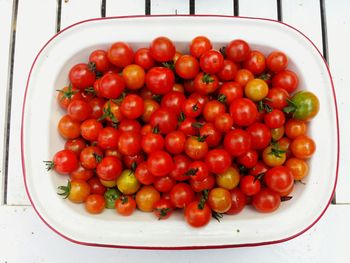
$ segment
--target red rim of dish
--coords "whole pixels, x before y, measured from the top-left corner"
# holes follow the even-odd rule
[[[250,17],[231,16],[219,15],[153,15],[151,16],[141,15],[135,16],[123,16],[99,18],[90,19],[78,22],[67,27],[62,30],[49,39],[47,43],[42,47],[36,56],[31,66],[27,81],[26,86],[22,108],[21,129],[21,150],[22,168],[24,181],[26,192],[33,208],[40,218],[49,228],[62,237],[74,243],[82,245],[101,247],[137,249],[158,250],[183,250],[206,249],[233,248],[238,247],[251,247],[264,245],[281,243],[295,238],[308,230],[317,223],[324,214],[332,201],[336,186],[338,177],[339,165],[340,145],[338,111],[336,96],[332,77],[328,66],[323,56],[314,43],[303,33],[294,27],[285,23],[271,19]],[[23,127],[26,98],[31,74],[35,64],[39,56],[48,44],[59,35],[63,32],[77,25],[93,21],[117,19],[134,18],[165,17],[191,17],[222,17],[235,19],[235,18],[255,20],[260,20],[274,22],[285,26],[297,32],[307,39],[317,51],[324,63],[328,73],[331,83],[336,115],[337,141],[337,154],[335,182],[333,188],[332,193],[326,206],[318,217],[307,227],[301,231],[291,236],[282,239],[255,243],[234,244],[220,245],[196,246],[156,247],[158,246],[132,246],[122,245],[100,244],[78,241],[66,236],[50,225],[41,215],[36,208],[28,189],[26,178],[23,143]]]

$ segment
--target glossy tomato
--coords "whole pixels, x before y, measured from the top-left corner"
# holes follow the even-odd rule
[[[243,154],[251,149],[251,137],[249,133],[243,130],[239,129],[235,129],[226,134],[225,138],[224,139],[224,147],[227,152],[232,156],[236,157]]]
[[[157,151],[157,152],[150,153],[147,161],[148,169],[154,176],[164,176],[168,174],[173,170],[174,166],[174,164],[172,158],[167,152],[163,151]]]

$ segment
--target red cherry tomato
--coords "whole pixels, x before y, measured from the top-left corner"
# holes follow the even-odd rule
[[[230,154],[235,157],[239,156],[245,153],[251,149],[251,137],[249,133],[243,130],[239,129],[235,129],[226,134],[226,135],[224,139],[224,147],[226,151]]]
[[[223,68],[224,64],[224,59],[222,55],[219,51],[213,49],[208,51],[204,52],[200,58],[200,66],[203,71],[208,74],[215,74],[221,70]]]
[[[134,59],[134,53],[131,47],[127,44],[123,42],[117,42],[113,44],[112,44],[108,51],[107,55],[110,62],[114,65],[120,68],[123,68],[132,63]]]
[[[238,39],[232,41],[227,45],[225,50],[227,58],[235,62],[241,62],[245,61],[248,57],[250,53],[250,47],[248,43],[243,40]]]
[[[189,184],[183,183],[177,183],[172,189],[170,193],[170,198],[173,205],[178,208],[183,208],[190,204],[193,201],[194,197],[194,193],[192,189]]]
[[[263,213],[267,213],[275,211],[279,207],[281,202],[280,197],[278,194],[267,188],[264,188],[257,194],[253,197],[253,199],[252,203],[256,210]]]
[[[164,176],[168,174],[173,170],[174,166],[174,165],[173,161],[171,157],[167,152],[163,151],[156,151],[158,152],[151,153],[149,156],[147,161],[148,169],[154,176]]]
[[[49,170],[53,169],[57,172],[61,174],[68,174],[75,171],[78,167],[78,160],[76,155],[73,151],[69,150],[61,150],[54,155],[53,160],[54,161],[50,161],[46,162],[47,166],[47,170]]]
[[[244,98],[238,98],[234,100],[233,101],[230,106],[230,113],[233,118],[234,123],[239,126],[248,126],[255,122],[256,119],[258,115],[258,111],[256,105],[250,99]]]
[[[158,127],[160,133],[165,134],[167,134],[175,130],[176,130],[177,125],[178,121],[175,114],[168,109],[166,108],[159,108],[151,115],[150,119],[150,123],[154,129],[154,127]]]
[[[170,69],[162,67],[153,67],[147,72],[145,82],[148,89],[153,93],[162,95],[167,93],[171,91],[172,88],[175,83],[175,79],[174,74]]]
[[[151,42],[150,47],[150,52],[153,59],[159,62],[165,62],[170,61],[173,59],[176,50],[174,45],[172,41],[166,37],[157,37]]]
[[[210,40],[207,37],[203,36],[197,36],[191,41],[190,46],[190,51],[191,55],[197,58],[200,58],[205,52],[210,50],[212,49],[212,45]]]
[[[225,172],[231,165],[232,160],[229,154],[226,150],[222,149],[213,149],[208,152],[205,157],[205,161],[208,166],[209,171],[210,171],[216,174],[220,174]]]
[[[87,64],[81,63],[72,67],[69,73],[69,79],[73,86],[82,90],[89,87],[93,86],[96,77],[94,72],[91,67]]]

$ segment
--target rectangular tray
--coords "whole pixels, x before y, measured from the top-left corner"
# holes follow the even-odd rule
[[[33,206],[40,217],[50,228],[68,240],[81,244],[103,246],[135,248],[184,249],[227,247],[257,245],[281,242],[292,238],[304,232],[319,220],[328,206],[335,188],[338,167],[339,151],[337,112],[332,80],[328,69],[320,53],[312,42],[300,32],[289,26],[272,20],[262,19],[216,16],[142,16],[95,19],[78,23],[63,30],[48,41],[35,59],[29,75],[23,108],[22,125],[22,159],[24,179],[28,195]],[[112,43],[118,41],[128,42],[134,49],[149,44],[152,39],[162,35],[166,36],[173,40],[180,51],[186,51],[189,43],[195,36],[204,35],[211,39],[215,48],[219,48],[225,43],[238,38],[245,39],[251,46],[267,54],[274,50],[281,50],[287,54],[290,60],[289,67],[297,73],[300,79],[299,87],[314,92],[319,98],[321,107],[318,116],[312,121],[309,132],[317,144],[317,150],[310,162],[309,176],[305,179],[306,185],[296,184],[292,200],[283,203],[276,212],[269,214],[261,214],[248,207],[240,214],[233,216],[224,216],[220,223],[213,220],[205,227],[196,230],[186,224],[181,213],[177,213],[166,221],[156,221],[153,214],[137,212],[129,217],[123,217],[116,214],[114,210],[108,210],[95,216],[86,213],[83,205],[76,205],[61,199],[56,193],[57,186],[65,184],[68,177],[58,175],[53,172],[47,173],[42,161],[52,158],[54,153],[62,148],[64,143],[57,131],[57,124],[62,112],[56,102],[56,90],[69,83],[67,78],[70,67],[76,63],[87,60],[90,52],[97,48],[106,48]]]

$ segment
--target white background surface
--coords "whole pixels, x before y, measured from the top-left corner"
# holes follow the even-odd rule
[[[350,45],[350,0],[324,0],[327,37],[326,42],[330,67],[333,77],[338,100],[341,134],[341,151],[339,179],[336,195],[337,203],[329,208],[324,217],[311,229],[301,236],[286,243],[252,248],[186,251],[148,251],[86,247],[70,243],[54,233],[43,224],[30,206],[23,187],[22,174],[20,162],[20,148],[19,133],[21,108],[26,78],[32,61],[39,48],[56,32],[57,0],[18,0],[15,52],[13,70],[10,133],[10,151],[4,154],[2,143],[6,127],[5,116],[7,107],[6,94],[10,94],[9,54],[13,8],[11,0],[0,0],[0,95],[0,159],[0,188],[0,195],[0,262],[71,262],[75,261],[90,262],[100,261],[105,262],[221,262],[230,260],[236,262],[349,262],[348,249],[350,238],[350,228],[349,224],[350,214],[350,151],[346,146],[350,146],[350,125],[347,121],[350,111],[348,104],[350,75],[347,70],[350,54],[347,50]],[[282,20],[295,26],[315,41],[316,45],[322,50],[322,39],[320,5],[320,0],[281,0]],[[71,0],[66,3],[62,0],[61,26],[65,26],[82,19],[100,16],[100,0],[91,0],[85,1]],[[277,18],[277,1],[239,0],[239,15]],[[107,0],[106,15],[119,15],[144,14],[145,1],[139,0],[135,1]],[[151,0],[151,14],[157,14],[189,13],[188,0]],[[196,0],[195,13],[210,14],[233,14],[234,1],[223,1]],[[9,154],[8,170],[7,199],[3,205],[4,187],[4,166],[2,161]]]

